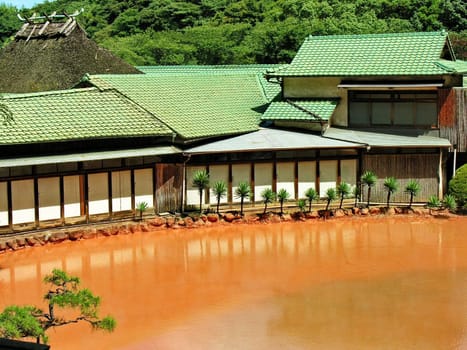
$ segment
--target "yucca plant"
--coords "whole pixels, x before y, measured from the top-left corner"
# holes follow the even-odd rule
[[[276,195],[272,190],[271,188],[265,188],[261,193],[262,200],[264,204],[264,208],[263,215],[267,214],[266,213],[268,204],[273,202],[276,196]]]
[[[216,182],[215,182],[212,189],[212,192],[216,198],[217,203],[217,207],[216,211],[218,215],[219,213],[219,208],[221,199],[225,197],[227,193],[227,186],[225,182],[221,180]]]
[[[361,186],[357,185],[352,189],[352,193],[354,197],[354,207],[357,207],[357,204],[359,200],[361,193],[360,187]]]
[[[277,198],[280,204],[280,215],[284,214],[283,213],[283,206],[284,202],[288,200],[290,197],[290,193],[285,189],[280,189],[277,194]]]
[[[431,209],[438,209],[441,205],[441,203],[438,197],[434,195],[430,196],[427,203],[427,207]]]
[[[144,202],[138,202],[136,205],[136,209],[137,209],[139,213],[139,217],[141,221],[143,216],[144,211],[146,211],[149,207],[148,203],[143,201]]]
[[[306,200],[304,199],[299,199],[297,203],[298,206],[300,211],[303,212],[305,212],[306,208]]]
[[[413,207],[412,206],[414,197],[420,192],[420,185],[418,181],[414,180],[410,180],[407,184],[405,188],[405,191],[410,194],[409,208]]]
[[[308,188],[305,192],[305,196],[308,200],[309,205],[308,210],[310,213],[312,209],[312,202],[318,199],[319,199],[318,193],[317,193],[315,189],[311,188]]]
[[[337,193],[340,198],[339,210],[340,209],[342,208],[342,206],[344,198],[348,196],[351,192],[351,188],[349,184],[345,182],[341,182],[337,187]]]
[[[241,207],[240,213],[243,217],[243,210],[244,200],[250,197],[251,189],[250,190],[250,185],[246,182],[240,182],[238,185],[238,186],[235,191],[235,196],[240,199]]]
[[[390,200],[391,195],[395,193],[398,189],[399,185],[397,181],[394,177],[387,177],[384,182],[384,184],[383,184],[387,192],[387,208],[389,208]]]
[[[209,185],[209,175],[206,170],[199,170],[194,173],[193,177],[192,186],[198,188],[200,201],[199,199],[200,206],[199,204],[199,206],[200,214],[202,211],[202,201],[203,193],[205,190]]]
[[[442,202],[444,208],[448,209],[449,211],[454,212],[457,208],[457,204],[456,199],[457,198],[452,195],[449,194],[445,196]]]
[[[333,188],[329,188],[326,192],[326,196],[327,202],[326,209],[324,210],[328,211],[329,209],[330,204],[332,201],[337,199],[337,194],[335,189]]]
[[[370,205],[371,188],[376,184],[377,180],[377,176],[371,171],[367,171],[362,175],[361,179],[362,183],[368,187],[367,194],[367,207],[371,206]]]

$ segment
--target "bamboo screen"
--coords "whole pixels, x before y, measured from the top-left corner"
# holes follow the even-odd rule
[[[371,201],[384,203],[386,202],[387,192],[383,185],[385,178],[392,176],[398,180],[399,184],[399,189],[391,198],[391,202],[399,202],[408,203],[410,196],[404,190],[408,182],[415,178],[420,184],[421,189],[419,194],[414,198],[414,202],[426,202],[430,196],[438,194],[438,174],[439,154],[398,154],[396,155],[365,155],[363,158],[363,171],[369,170],[374,172],[378,178],[377,183],[371,191]],[[363,193],[365,201],[367,192],[365,187]]]

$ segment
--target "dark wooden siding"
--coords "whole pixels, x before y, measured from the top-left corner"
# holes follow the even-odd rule
[[[392,176],[398,180],[399,184],[399,190],[391,198],[391,202],[409,202],[409,195],[404,192],[405,187],[408,182],[413,179],[417,179],[421,186],[421,192],[415,197],[414,201],[419,202],[426,202],[431,195],[438,195],[438,176],[439,154],[394,154],[390,155],[363,155],[363,171],[369,170],[374,172],[378,178],[378,182],[371,192],[371,201],[385,203],[387,194],[383,185],[385,178]],[[366,188],[364,188],[363,193],[366,201]]]
[[[156,164],[156,209],[157,213],[170,212],[175,212],[181,210],[183,187],[183,166],[175,164]]]
[[[452,89],[441,89],[439,95],[439,102],[440,110],[439,115],[440,131],[440,135],[442,138],[446,138],[450,140],[451,144],[456,145],[459,152],[467,152],[467,89],[463,88],[454,88]]]

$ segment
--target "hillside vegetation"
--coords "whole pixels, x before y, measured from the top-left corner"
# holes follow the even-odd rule
[[[467,6],[464,0],[313,0],[194,0],[190,1],[156,0],[101,1],[97,0],[57,0],[39,5],[31,9],[21,9],[22,16],[29,16],[34,13],[49,14],[55,11],[71,13],[83,7],[85,12],[79,16],[78,20],[90,37],[102,46],[107,48],[133,65],[227,64],[280,63],[290,62],[305,37],[309,35],[353,34],[445,30],[449,31],[458,58],[467,60]],[[2,43],[8,42],[21,25],[16,16],[17,8],[0,4],[0,39]]]

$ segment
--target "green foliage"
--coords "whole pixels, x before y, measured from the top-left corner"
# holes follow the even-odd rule
[[[383,184],[387,192],[387,206],[389,209],[390,199],[391,195],[395,193],[398,189],[399,185],[397,180],[393,177],[387,177],[384,182],[384,184]]]
[[[107,316],[101,319],[98,315],[98,308],[100,304],[100,298],[87,289],[80,289],[80,278],[72,276],[59,269],[54,269],[51,274],[44,278],[45,283],[50,284],[50,288],[44,297],[48,304],[48,313],[33,306],[8,306],[0,315],[0,335],[7,338],[17,339],[31,337],[36,338],[38,342],[42,339],[43,343],[47,341],[45,333],[49,328],[56,327],[83,321],[89,323],[93,328],[111,332],[116,328],[116,320],[112,316]],[[76,317],[69,319],[56,315],[56,307],[76,310]]]
[[[264,207],[263,215],[264,214],[266,213],[268,204],[273,202],[276,196],[276,195],[272,190],[271,188],[265,188],[261,193],[262,200],[265,206]]]
[[[0,336],[9,339],[18,339],[31,337],[45,339],[45,332],[40,323],[36,315],[42,315],[42,311],[33,306],[19,306],[13,305],[5,308],[0,315]]]
[[[337,186],[337,195],[339,196],[340,200],[339,210],[340,209],[342,208],[342,206],[344,198],[348,196],[351,192],[351,186],[347,183],[343,181]]]
[[[305,212],[306,208],[306,200],[304,199],[299,199],[297,203],[298,206],[300,211],[303,212]]]
[[[209,175],[206,170],[197,170],[193,175],[192,185],[198,189],[200,200],[199,204],[200,202],[199,208],[201,214],[202,208],[202,201],[203,193],[205,190],[209,185]]]
[[[305,192],[305,196],[308,200],[309,206],[308,211],[311,212],[312,208],[312,202],[319,199],[319,198],[318,194],[314,188],[308,188]]]
[[[457,170],[453,178],[450,180],[448,193],[453,196],[454,196],[460,207],[463,207],[467,205],[467,163],[458,169]]]
[[[407,184],[405,188],[405,192],[409,193],[410,197],[409,206],[410,209],[412,206],[414,197],[419,193],[420,189],[420,185],[418,181],[416,180],[410,180]]]
[[[444,207],[450,211],[454,212],[457,208],[457,205],[456,198],[452,195],[447,194],[443,199],[443,201],[442,203]]]
[[[361,194],[361,190],[359,185],[352,187],[352,194],[354,197],[354,207],[357,207],[357,204],[360,198]]]
[[[283,206],[284,202],[288,200],[290,197],[290,193],[285,189],[280,189],[277,194],[277,197],[280,204],[280,213],[282,216],[283,212]]]
[[[326,191],[326,195],[327,203],[325,211],[329,210],[330,203],[334,200],[338,199],[337,198],[337,193],[335,189],[334,188],[330,188]]]
[[[225,182],[221,180],[216,182],[215,182],[212,189],[212,192],[216,198],[217,204],[217,208],[216,212],[219,213],[219,208],[221,199],[225,197],[227,193],[227,186]]]
[[[361,180],[362,184],[367,186],[368,187],[367,192],[367,207],[371,206],[370,205],[371,189],[376,183],[377,181],[377,176],[371,171],[367,171],[361,176]]]
[[[289,63],[307,35],[355,34],[393,32],[427,31],[445,29],[454,33],[452,42],[458,58],[466,59],[467,23],[466,7],[463,0],[429,1],[408,0],[400,1],[374,0],[313,1],[303,0],[244,0],[236,1],[216,0],[190,1],[168,0],[134,0],[130,1],[114,0],[103,1],[91,0],[55,0],[36,5],[31,9],[24,9],[20,12],[27,17],[34,13],[49,14],[54,11],[71,13],[83,7],[86,11],[77,18],[92,38],[132,64],[140,65],[155,64],[234,64],[257,63]],[[0,42],[7,42],[22,24],[16,17],[17,8],[0,4]]]
[[[240,182],[237,187],[235,191],[235,194],[236,198],[239,198],[241,202],[241,206],[240,215],[243,215],[243,210],[244,200],[249,198],[251,194],[251,190],[250,185],[246,182]]]
[[[149,208],[149,204],[147,202],[143,201],[136,204],[136,208],[139,212],[140,216],[140,220],[142,220],[143,213]]]
[[[427,203],[427,207],[432,209],[436,209],[440,207],[441,205],[441,203],[438,197],[438,196],[433,195],[431,196],[430,196]]]

